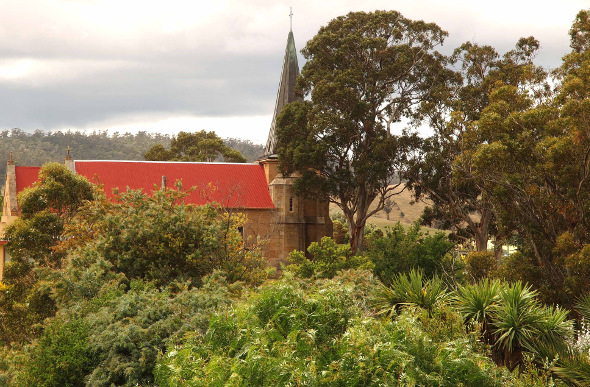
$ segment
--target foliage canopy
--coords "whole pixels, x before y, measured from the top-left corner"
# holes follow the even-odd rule
[[[224,141],[213,132],[203,131],[191,133],[182,131],[172,138],[170,145],[170,149],[166,149],[162,144],[155,145],[144,154],[144,159],[152,161],[183,161],[206,162],[211,162],[221,158],[226,162],[232,162],[245,163],[247,160],[236,150],[224,144]]]
[[[384,204],[399,185],[390,185],[404,173],[407,158],[417,141],[412,135],[393,136],[390,126],[404,119],[419,120],[430,100],[435,99],[440,87],[452,73],[444,68],[444,58],[433,50],[442,43],[447,33],[434,24],[409,20],[396,11],[376,11],[371,13],[353,12],[335,19],[319,30],[302,51],[307,61],[298,80],[300,91],[309,100],[299,100],[287,105],[277,119],[278,153],[282,170],[286,173],[299,172],[301,176],[295,183],[296,191],[305,195],[332,201],[340,207],[347,221],[353,253],[363,246],[364,227],[369,216],[383,209]],[[376,198],[377,208],[368,208]]]

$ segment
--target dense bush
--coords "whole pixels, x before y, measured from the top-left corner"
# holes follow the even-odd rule
[[[30,358],[26,363],[25,370],[20,376],[17,385],[27,386],[57,386],[72,387],[84,385],[84,380],[87,374],[91,372],[96,360],[90,344],[88,343],[90,330],[86,322],[78,318],[74,318],[68,321],[56,319],[46,327],[43,335],[36,346],[32,348]]]
[[[13,367],[8,373],[17,386],[115,386],[153,385],[153,370],[159,354],[165,351],[167,345],[173,345],[179,342],[186,332],[206,332],[211,314],[218,308],[230,305],[234,293],[239,295],[239,285],[229,285],[220,272],[205,278],[205,284],[199,289],[184,290],[174,294],[157,288],[152,284],[137,280],[131,281],[129,290],[120,281],[106,282],[95,296],[87,299],[72,300],[67,307],[63,305],[58,314],[49,321],[39,341],[31,349],[29,355]]]
[[[187,194],[179,185],[177,190],[155,191],[150,195],[137,191],[130,190],[118,194],[114,203],[105,199],[93,201],[82,207],[76,222],[69,225],[66,232],[67,240],[59,247],[70,250],[70,257],[97,253],[111,263],[115,271],[123,273],[128,279],[139,278],[154,281],[159,285],[165,285],[176,280],[189,281],[194,285],[199,284],[200,279],[217,269],[225,271],[230,281],[243,280],[258,284],[266,278],[266,263],[258,249],[246,249],[238,229],[246,219],[242,215],[225,213],[219,207],[210,204],[199,206],[182,203]]]
[[[396,274],[401,273],[408,273],[413,269],[420,268],[425,276],[429,278],[437,274],[442,275],[445,269],[453,270],[447,267],[451,257],[447,256],[454,245],[448,239],[444,233],[437,233],[433,235],[425,234],[420,230],[420,226],[416,224],[407,231],[399,222],[396,226],[386,229],[384,237],[375,236],[367,239],[367,245],[365,253],[375,265],[375,273],[384,284],[389,285]]]
[[[473,251],[468,253],[464,260],[465,260],[465,268],[469,276],[472,280],[476,282],[491,275],[495,271],[496,267],[496,260],[495,255],[493,251],[485,251],[479,252]]]
[[[341,244],[349,243],[349,239],[348,230],[346,224],[346,222],[339,219],[334,219],[333,222],[333,238],[336,243]]]
[[[518,385],[517,377],[503,372],[481,353],[476,336],[465,333],[460,317],[448,308],[437,309],[431,316],[417,309],[404,309],[396,319],[377,319],[369,317],[375,312],[356,301],[375,292],[379,288],[375,282],[367,287],[367,272],[345,272],[343,276],[328,280],[303,281],[287,278],[265,286],[258,294],[228,310],[217,312],[211,320],[207,333],[196,332],[186,338],[180,345],[170,346],[156,368],[156,383],[160,386],[276,386],[299,385],[334,386],[405,386],[409,385],[432,386],[481,385],[485,386]],[[538,379],[528,385],[546,385]]]
[[[331,278],[335,276],[338,271],[350,269],[372,269],[374,266],[367,257],[359,255],[352,254],[350,245],[346,244],[338,244],[331,238],[327,237],[323,237],[319,243],[315,242],[311,243],[308,248],[308,252],[311,257],[307,258],[303,252],[297,251],[290,252],[288,259],[292,264],[287,267],[287,270],[292,271],[302,278]]]

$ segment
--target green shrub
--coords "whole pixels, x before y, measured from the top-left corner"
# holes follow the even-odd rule
[[[182,203],[188,192],[180,190],[180,184],[177,190],[155,191],[150,195],[139,191],[129,190],[116,195],[113,203],[104,198],[88,203],[80,209],[79,222],[67,226],[66,241],[59,247],[70,250],[70,255],[82,255],[89,252],[95,252],[112,264],[113,270],[124,274],[129,279],[138,278],[155,282],[157,286],[164,286],[175,281],[190,281],[192,286],[198,286],[202,278],[216,270],[223,270],[230,281],[247,281],[259,285],[266,277],[266,262],[258,249],[246,249],[238,229],[246,219],[242,215],[225,213],[217,206],[210,204],[199,206]]]
[[[333,238],[336,243],[341,244],[345,244],[349,243],[349,239],[348,230],[346,223],[336,219],[337,220],[333,220]]]
[[[41,339],[22,354],[22,359],[0,367],[6,380],[17,380],[19,386],[77,386],[81,385],[98,386],[120,386],[153,385],[153,371],[158,357],[166,348],[180,342],[187,332],[205,334],[213,311],[231,304],[233,298],[241,294],[240,284],[229,284],[220,271],[206,277],[201,288],[187,289],[186,285],[175,293],[157,288],[152,283],[132,279],[127,290],[119,275],[101,277],[100,270],[94,268],[92,275],[79,277],[82,284],[69,286],[75,295],[75,299],[59,298],[60,312],[49,321]],[[88,298],[78,297],[84,290],[90,290]],[[99,291],[95,288],[101,279],[105,281]],[[105,266],[103,261],[97,266]]]
[[[16,384],[20,386],[67,387],[82,386],[87,374],[91,372],[96,363],[96,355],[89,342],[90,329],[88,323],[81,319],[76,318],[69,320],[55,319],[45,330],[37,345],[33,348],[32,353],[25,369],[20,375]]]
[[[378,278],[386,285],[390,285],[392,279],[399,273],[408,273],[413,269],[420,269],[427,278],[437,275],[442,275],[445,269],[450,272],[451,268],[446,268],[445,258],[454,245],[448,239],[444,233],[437,233],[433,235],[425,234],[420,230],[420,226],[416,224],[406,231],[400,223],[386,230],[385,236],[370,238],[367,242],[365,253],[375,265],[374,271]]]
[[[293,382],[309,371],[310,364],[306,359],[313,357],[315,363],[324,367],[333,357],[332,343],[346,331],[350,320],[355,314],[353,287],[345,286],[333,281],[323,283],[320,290],[305,292],[296,280],[284,280],[265,287],[246,304],[239,305],[232,309],[216,313],[211,319],[207,333],[192,335],[183,348],[176,347],[170,350],[164,360],[186,364],[186,368],[171,367],[161,362],[156,371],[158,386],[169,386],[189,379],[196,385],[202,384],[220,386],[230,384],[248,386],[273,385],[284,385],[289,381]]]
[[[360,278],[360,273],[349,272],[337,280],[300,280],[289,276],[266,286],[248,300],[222,312],[217,312],[211,320],[207,334],[196,333],[186,337],[180,345],[170,346],[158,363],[155,372],[157,386],[277,386],[300,385],[327,386],[493,386],[515,385],[518,378],[496,367],[480,348],[476,335],[465,332],[460,316],[444,305],[430,314],[425,310],[405,308],[395,320],[370,317],[373,312],[359,307],[355,301],[364,293],[366,282]],[[528,386],[545,386],[538,378]]]
[[[505,281],[510,282],[522,281],[523,282],[533,284],[538,284],[540,279],[542,276],[541,272],[532,261],[531,257],[520,252],[516,252],[502,260],[494,276]]]
[[[292,264],[287,266],[287,270],[293,272],[298,276],[302,278],[331,278],[335,276],[338,271],[350,269],[372,269],[374,266],[367,257],[352,254],[350,245],[346,244],[338,244],[331,238],[327,237],[323,237],[319,243],[315,242],[311,243],[307,250],[311,256],[310,260],[301,251],[294,251],[289,254],[289,260]]]
[[[467,272],[474,282],[476,282],[482,279],[487,277],[495,271],[496,267],[496,260],[495,255],[493,251],[487,251],[477,252],[473,251],[468,253],[468,254],[464,259]]]

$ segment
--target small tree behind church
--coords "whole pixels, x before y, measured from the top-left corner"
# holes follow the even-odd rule
[[[215,132],[207,132],[203,130],[201,131],[192,133],[180,131],[177,136],[173,137],[170,145],[170,149],[166,149],[163,145],[159,144],[152,147],[145,153],[144,158],[150,161],[173,161],[212,162],[221,159],[226,162],[245,163],[247,160],[239,152],[224,144],[223,140],[217,136]]]
[[[396,206],[396,202],[389,198],[384,202],[383,209],[383,210],[386,214],[387,220],[390,220],[390,214],[393,209],[394,206]]]

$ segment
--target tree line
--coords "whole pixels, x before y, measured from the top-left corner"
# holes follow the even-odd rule
[[[61,132],[47,132],[38,130],[31,133],[18,129],[0,131],[0,161],[0,176],[5,176],[6,170],[6,165],[5,161],[9,160],[11,151],[17,165],[23,165],[40,166],[48,162],[62,162],[67,152],[67,147],[70,146],[72,158],[82,160],[142,160],[149,149],[156,145],[169,146],[174,136],[141,132],[133,134],[129,133],[110,133],[106,131],[83,132],[73,131]],[[253,162],[263,154],[263,146],[247,140],[229,138],[223,140],[226,145],[243,155],[248,162]]]

